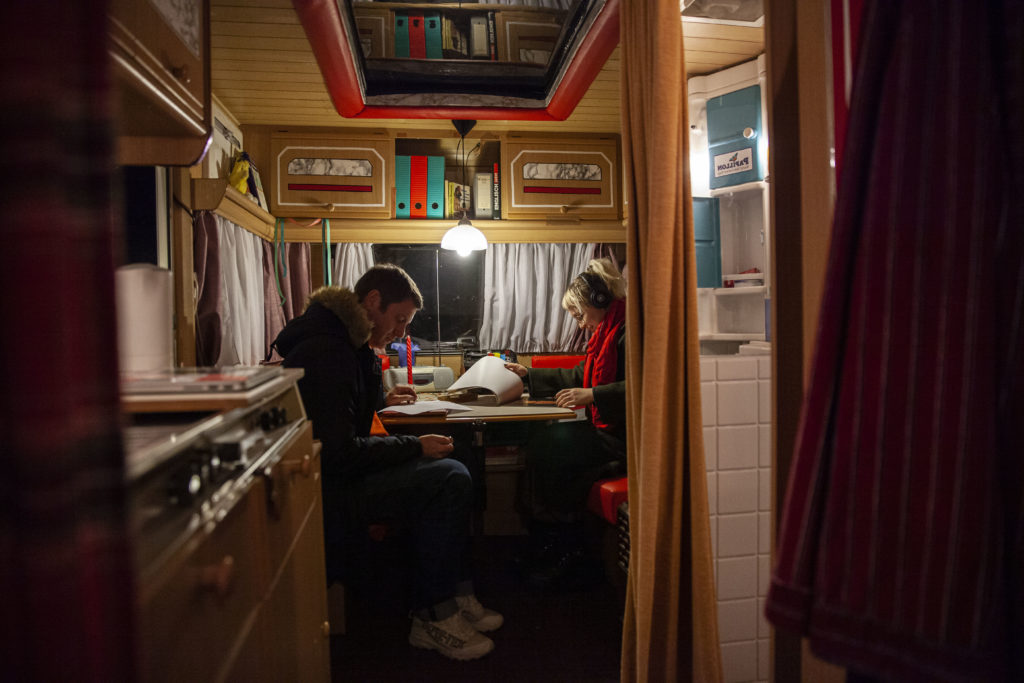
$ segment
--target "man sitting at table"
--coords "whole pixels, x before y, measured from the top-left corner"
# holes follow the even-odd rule
[[[405,271],[389,263],[373,266],[357,282],[353,291],[335,286],[315,290],[303,314],[289,322],[272,345],[284,358],[284,367],[302,367],[305,373],[298,386],[316,437],[322,442],[324,514],[329,583],[338,578],[337,549],[347,532],[364,533],[370,523],[394,519],[412,531],[414,551],[414,607],[409,642],[416,647],[434,649],[453,659],[475,659],[493,650],[494,642],[480,632],[497,629],[503,622],[503,616],[482,606],[474,595],[466,560],[473,483],[465,465],[451,458],[452,438],[438,434],[370,436],[375,412],[384,406],[416,400],[411,386],[396,387],[384,397],[378,353],[393,338],[402,336],[424,302],[417,286]]]

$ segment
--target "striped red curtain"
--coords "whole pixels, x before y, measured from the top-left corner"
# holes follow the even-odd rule
[[[1017,0],[971,3],[954,0],[868,0],[865,4],[826,282],[813,361],[779,532],[766,614],[775,625],[804,634],[819,657],[882,680],[977,681],[1024,681],[1024,351],[1024,4]]]
[[[0,481],[0,594],[3,600],[0,663],[5,681],[132,681],[135,677],[132,619],[133,590],[125,518],[124,467],[120,436],[113,281],[116,245],[120,244],[111,202],[114,171],[106,46],[106,3],[84,0],[55,7],[17,0],[0,4],[4,56],[0,64],[0,201],[4,225],[3,247],[0,251],[0,310],[5,332],[0,337],[2,455],[4,466]]]

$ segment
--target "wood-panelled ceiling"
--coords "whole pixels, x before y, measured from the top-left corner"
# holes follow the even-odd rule
[[[436,129],[445,125],[435,120],[397,120],[345,119],[335,111],[303,29],[290,0],[211,0],[211,32],[212,90],[221,105],[243,125],[334,127],[399,127],[407,129]],[[683,21],[686,68],[688,75],[704,75],[754,58],[764,50],[764,28]],[[517,130],[619,132],[619,51],[617,47],[570,118],[563,122],[479,121],[476,132],[505,130],[511,127]]]

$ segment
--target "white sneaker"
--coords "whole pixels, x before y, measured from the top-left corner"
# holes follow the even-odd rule
[[[408,642],[415,647],[436,650],[447,657],[458,660],[469,660],[478,658],[494,650],[494,642],[482,634],[462,617],[462,613],[456,613],[446,619],[435,621],[426,621],[414,616]]]
[[[463,618],[473,626],[478,632],[489,632],[497,629],[503,625],[503,615],[493,610],[485,608],[473,594],[466,596],[456,596],[455,599]]]

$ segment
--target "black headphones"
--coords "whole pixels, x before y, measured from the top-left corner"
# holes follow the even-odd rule
[[[587,285],[589,289],[589,303],[596,308],[604,309],[609,307],[613,298],[611,293],[602,278],[599,276],[585,271],[579,275]]]

